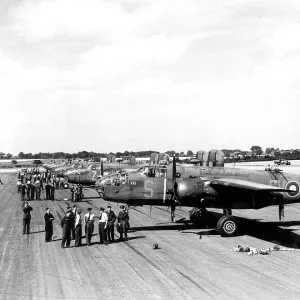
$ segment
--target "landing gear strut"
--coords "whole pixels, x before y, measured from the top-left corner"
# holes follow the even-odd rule
[[[175,222],[175,208],[176,208],[175,204],[172,204],[171,207],[171,222]]]

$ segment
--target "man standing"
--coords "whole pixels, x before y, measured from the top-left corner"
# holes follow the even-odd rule
[[[79,198],[81,202],[83,199],[83,188],[81,184],[77,185],[79,186]]]
[[[26,186],[23,182],[22,184],[21,189],[21,201],[24,201],[25,200],[26,190]]]
[[[108,241],[111,242],[111,241],[114,242],[114,224],[116,220],[116,216],[114,212],[114,211],[111,210],[111,206],[109,205],[107,208],[107,215],[108,219],[107,228]]]
[[[75,189],[75,202],[79,202],[80,199],[79,186],[78,184]]]
[[[33,182],[31,185],[31,200],[35,200],[36,188],[36,186]]]
[[[124,205],[121,205],[120,207],[121,211],[119,213],[118,218],[118,222],[120,233],[120,239],[118,240],[122,241],[123,239],[123,234],[124,232],[125,240],[128,240],[127,233],[127,232],[129,225],[128,226],[129,216]]]
[[[55,183],[52,183],[50,186],[50,200],[54,201],[55,197]]]
[[[86,241],[89,246],[91,246],[91,240],[94,229],[94,214],[91,213],[92,208],[90,207],[86,209],[88,210],[88,212],[84,217],[85,231]]]
[[[72,224],[72,231],[71,229],[72,239],[76,240],[75,239],[75,219],[76,215],[77,207],[76,205],[73,205],[73,208],[71,212]]]
[[[82,221],[81,214],[82,210],[80,208],[76,210],[75,223],[75,247],[78,247],[82,245],[81,243],[82,235]]]
[[[30,180],[28,180],[27,183],[27,199],[28,201],[31,200],[31,189],[32,185]]]
[[[41,188],[41,183],[38,179],[35,184],[36,186],[36,200],[40,200]]]
[[[71,195],[71,199],[70,199],[72,203],[74,200],[75,188],[73,184],[70,190]]]
[[[62,233],[62,239],[61,248],[63,248],[66,246],[68,249],[70,246],[71,236],[72,220],[70,216],[70,211],[67,211],[65,215],[61,221]]]
[[[46,200],[50,200],[50,187],[51,189],[49,182],[47,181],[45,186],[46,196]]]
[[[30,234],[30,225],[31,215],[31,211],[33,210],[29,203],[26,200],[25,205],[25,207],[23,209],[23,236],[25,233]]]
[[[52,221],[54,220],[54,216],[50,213],[50,208],[46,208],[46,214],[44,215],[45,225],[45,242],[50,242],[52,240],[53,230],[53,226]]]
[[[108,218],[106,213],[105,212],[103,207],[100,207],[99,225],[98,225],[100,240],[100,244],[104,244],[103,243],[107,244],[107,228]]]
[[[19,194],[21,192],[22,186],[21,179],[19,179],[17,183],[17,190]]]

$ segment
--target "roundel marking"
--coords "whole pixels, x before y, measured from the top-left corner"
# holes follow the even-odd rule
[[[295,197],[299,195],[300,188],[299,187],[299,183],[295,181],[291,181],[287,183],[286,188],[290,190],[291,191],[287,192],[287,195],[291,197]]]

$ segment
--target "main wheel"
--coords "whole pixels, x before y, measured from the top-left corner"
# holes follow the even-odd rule
[[[226,237],[231,237],[237,235],[238,231],[238,227],[237,220],[236,218],[230,215],[225,215],[221,217],[217,223],[217,230],[221,236]]]

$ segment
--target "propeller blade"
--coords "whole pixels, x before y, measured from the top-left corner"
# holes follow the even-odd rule
[[[101,176],[103,176],[104,170],[103,166],[103,162],[101,159],[101,172],[100,170]]]
[[[174,187],[174,183],[176,182],[176,166],[175,155],[173,156],[172,169],[172,181]]]

